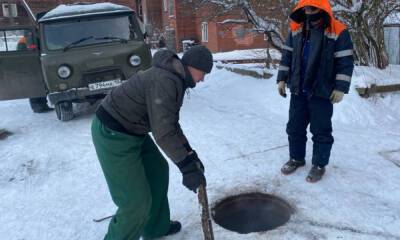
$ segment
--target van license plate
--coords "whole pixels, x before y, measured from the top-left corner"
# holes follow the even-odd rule
[[[121,84],[121,79],[113,79],[115,80],[111,80],[102,82],[93,83],[88,85],[90,91],[102,89],[110,88],[118,86]]]

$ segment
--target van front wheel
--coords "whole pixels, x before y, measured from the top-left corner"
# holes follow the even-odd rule
[[[55,104],[55,108],[57,116],[58,119],[65,122],[66,121],[72,120],[74,116],[73,111],[72,102],[68,101],[63,101],[65,102],[59,102]]]

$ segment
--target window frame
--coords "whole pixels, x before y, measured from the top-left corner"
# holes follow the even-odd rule
[[[168,0],[163,0],[163,11],[166,12],[168,11]]]
[[[1,4],[2,8],[3,17],[8,18],[13,18],[18,17],[18,7],[16,3],[3,3]],[[7,11],[5,11],[5,8],[7,8]]]
[[[168,8],[169,16],[171,17],[175,16],[175,0],[168,0],[168,4],[169,10]]]
[[[27,52],[31,52],[38,51],[38,47],[37,43],[35,39],[34,32],[32,29],[26,28],[22,28],[20,29],[6,29],[0,30],[0,37],[1,37],[5,40],[4,42],[5,46],[5,50],[0,50],[0,53],[8,53]],[[16,47],[15,49],[10,49],[10,43],[12,43],[12,41],[9,41],[10,37],[7,37],[7,32],[16,32],[18,31],[28,31],[31,33],[30,36],[31,37],[30,42],[36,47],[34,48],[29,48],[29,47],[26,43],[26,49],[18,49],[18,42],[21,38],[21,36],[17,42]]]
[[[202,22],[201,25],[201,30],[202,42],[208,42],[209,40],[208,22]]]

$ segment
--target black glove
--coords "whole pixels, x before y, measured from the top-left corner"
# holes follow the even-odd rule
[[[204,174],[204,167],[201,161],[198,157],[196,152],[194,150],[193,153],[188,155],[184,160],[178,163],[177,164],[177,165],[181,172],[183,177],[182,184],[187,188],[192,191],[196,193],[197,192],[197,188],[202,184],[206,185],[206,180]]]

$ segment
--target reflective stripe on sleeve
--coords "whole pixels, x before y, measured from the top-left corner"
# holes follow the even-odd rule
[[[278,70],[281,71],[289,71],[289,67],[281,65],[282,66],[279,66]]]
[[[341,80],[350,82],[351,80],[351,76],[343,74],[337,74],[336,76],[336,80]]]
[[[282,45],[284,46],[282,48],[288,51],[292,52],[293,50],[294,49],[286,45]]]
[[[338,51],[334,53],[334,57],[337,58],[348,56],[352,56],[353,54],[353,50],[351,49],[346,50]]]

